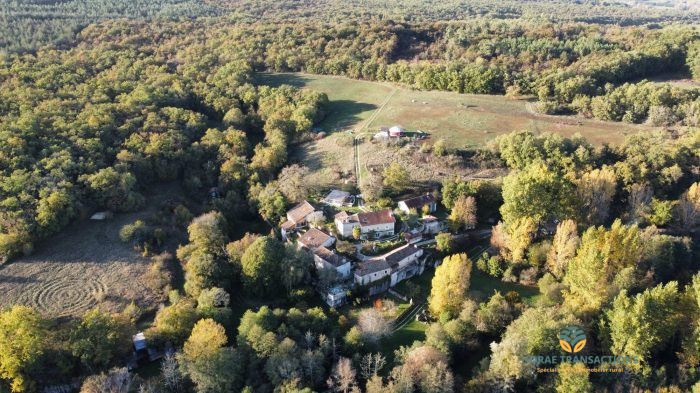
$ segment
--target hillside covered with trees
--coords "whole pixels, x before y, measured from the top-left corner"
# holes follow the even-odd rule
[[[694,13],[670,9],[638,9],[614,3],[553,1],[521,2],[460,1],[437,4],[415,0],[382,2],[298,1],[21,2],[0,0],[1,45],[6,51],[0,59],[0,266],[11,263],[95,212],[130,213],[144,208],[152,186],[179,183],[194,209],[174,200],[163,203],[160,220],[137,220],[120,228],[119,238],[152,261],[145,279],[158,293],[161,306],[142,311],[135,303],[115,313],[96,308],[76,318],[50,318],[25,305],[0,309],[0,393],[37,392],[54,385],[83,393],[112,392],[380,393],[525,392],[697,392],[700,386],[700,89],[648,80],[669,73],[700,81],[700,37]],[[297,71],[395,83],[419,89],[533,98],[534,110],[659,126],[656,130],[627,136],[622,144],[595,146],[583,138],[516,130],[470,151],[449,151],[437,141],[400,140],[397,144],[474,168],[499,169],[506,175],[487,179],[451,177],[427,186],[414,183],[410,169],[396,163],[368,173],[361,183],[337,186],[364,196],[367,211],[385,209],[409,193],[438,199],[445,226],[424,251],[435,263],[426,287],[406,284],[405,291],[425,303],[425,311],[407,321],[425,327],[421,337],[388,349],[398,330],[395,308],[360,287],[349,291],[346,308],[328,307],[317,298],[336,279],[315,268],[314,255],[284,238],[279,230],[290,208],[321,192],[309,184],[309,169],[291,159],[296,145],[326,136],[314,128],[329,113],[327,95],[286,85],[272,87],[256,82],[256,72]],[[562,353],[561,332],[576,326],[587,336],[581,356],[616,357],[596,362],[597,372],[584,369],[543,372],[529,359]],[[125,368],[138,331],[164,357],[149,370]],[[306,223],[335,232],[337,253],[376,252],[377,243],[361,243],[359,229],[343,240],[331,222]],[[415,209],[395,215],[401,226],[419,217]],[[476,283],[494,283],[486,293],[474,289]],[[248,227],[252,220],[264,222],[264,231]],[[168,249],[175,233],[185,240]]]

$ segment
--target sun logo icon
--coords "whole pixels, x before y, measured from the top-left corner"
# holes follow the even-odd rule
[[[586,337],[584,332],[581,328],[572,326],[566,328],[561,331],[558,337],[560,345],[566,352],[571,353],[576,353],[580,351],[585,347],[586,343]]]

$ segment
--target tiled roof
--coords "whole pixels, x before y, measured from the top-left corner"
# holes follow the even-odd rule
[[[315,249],[313,253],[320,257],[322,259],[331,264],[336,268],[341,266],[347,263],[347,260],[342,256],[322,246]]]
[[[358,222],[358,218],[356,214],[350,215],[346,212],[345,211],[341,211],[334,216],[335,219],[340,221],[344,223],[354,222]]]
[[[395,223],[395,218],[393,217],[391,209],[385,209],[381,210],[372,212],[361,213],[357,214],[358,220],[362,226],[369,226],[382,224]]]
[[[308,215],[312,213],[316,210],[314,206],[309,203],[308,201],[304,200],[293,208],[287,212],[290,219],[295,222],[300,222],[304,220]]]
[[[390,269],[390,267],[387,262],[382,259],[371,259],[363,262],[359,262],[355,271],[355,275],[359,276],[363,276],[383,270]]]
[[[379,257],[368,259],[362,262],[358,263],[356,270],[356,275],[362,276],[383,270],[388,269],[395,271],[398,267],[399,262],[412,255],[421,251],[421,250],[411,244],[407,244]]]
[[[435,198],[429,194],[425,194],[423,195],[411,198],[401,201],[410,209],[421,209],[425,205],[436,202]]]
[[[381,257],[386,261],[386,263],[393,268],[401,261],[406,258],[416,253],[420,252],[420,249],[411,244],[406,245],[391,251]]]
[[[327,241],[332,237],[316,228],[312,228],[307,231],[299,237],[298,242],[303,245],[312,250],[316,248],[320,247]]]
[[[296,224],[292,221],[286,220],[282,225],[281,223],[281,228],[286,230],[290,230],[294,228],[295,228]]]

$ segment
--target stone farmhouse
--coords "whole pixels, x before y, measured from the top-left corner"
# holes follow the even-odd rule
[[[356,284],[370,286],[370,296],[394,286],[404,280],[423,273],[424,267],[420,259],[423,255],[423,249],[418,248],[411,244],[407,244],[388,253],[379,257],[369,259],[359,263],[355,270],[354,279]],[[383,280],[376,285],[372,286],[371,283]]]
[[[335,223],[339,234],[344,237],[351,237],[354,228],[359,227],[361,231],[361,239],[367,239],[372,235],[376,238],[388,237],[394,235],[394,227],[396,221],[390,208],[372,212],[366,212],[350,215],[346,212],[341,212],[335,215]]]
[[[324,216],[322,211],[314,206],[305,199],[287,212],[287,221],[281,225],[282,236],[286,239],[286,235],[301,228],[308,226],[309,223],[319,219],[323,219]]]

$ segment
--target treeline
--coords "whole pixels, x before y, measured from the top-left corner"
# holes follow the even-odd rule
[[[248,54],[253,68],[258,71],[301,71],[320,74],[342,75],[361,79],[396,82],[421,89],[436,89],[466,93],[507,94],[512,96],[538,95],[548,112],[572,110],[570,103],[578,96],[598,96],[621,84],[670,72],[684,72],[692,61],[697,34],[692,28],[672,27],[657,29],[646,27],[621,28],[577,23],[541,23],[523,20],[506,22],[483,19],[467,22],[437,23],[399,23],[391,21],[324,25],[305,23],[271,25],[261,24],[246,27],[221,23],[207,33],[212,40],[236,37],[237,42],[228,41],[232,49]],[[95,42],[120,38],[118,31],[105,31],[108,25],[86,30],[82,37]],[[159,34],[171,34],[166,24],[148,28]],[[203,26],[196,23],[184,25],[196,32]]]
[[[385,19],[427,21],[465,20],[477,17],[512,19],[521,17],[540,18],[545,15],[548,20],[629,25],[670,21],[689,21],[698,20],[697,12],[690,10],[635,7],[615,2],[550,0],[527,2],[512,0],[493,2],[485,0],[453,0],[436,3],[424,0],[399,0],[385,1],[375,0],[367,1],[353,0],[349,1],[331,0],[318,1],[306,0],[292,3],[263,0],[232,1],[228,0],[216,0],[215,3],[240,15],[246,21],[252,22],[260,19],[278,21],[306,19],[321,20],[335,23],[349,20]]]
[[[256,87],[251,84],[252,70],[245,61],[237,61],[230,52],[222,51],[219,57],[184,55],[189,51],[196,51],[196,44],[178,47],[183,53],[180,66],[174,69],[144,41],[126,46],[99,45],[67,51],[45,51],[0,62],[1,104],[0,137],[4,142],[0,148],[0,254],[3,261],[21,253],[29,253],[35,241],[57,232],[75,218],[84,216],[99,208],[118,212],[136,210],[144,204],[143,187],[154,182],[181,180],[188,191],[203,198],[208,188],[217,187],[221,196],[208,202],[230,218],[251,216],[258,210],[254,191],[271,180],[286,161],[288,143],[302,138],[322,116],[327,99],[324,94],[288,87],[276,88]]]
[[[682,90],[663,85],[644,85],[640,80],[666,74],[681,74],[697,69],[698,34],[692,27],[674,26],[659,28],[655,26],[623,27],[570,22],[556,23],[521,19],[509,21],[478,18],[467,22],[405,22],[385,21],[326,23],[309,22],[241,25],[233,21],[218,21],[142,23],[107,22],[84,29],[79,40],[97,43],[141,35],[134,30],[138,26],[162,37],[177,37],[188,40],[180,31],[188,31],[201,39],[205,36],[213,42],[208,50],[220,50],[219,42],[226,42],[228,50],[246,54],[248,65],[255,71],[300,71],[319,74],[341,75],[353,78],[399,83],[419,89],[430,89],[483,94],[504,94],[514,97],[536,94],[540,101],[537,109],[546,113],[576,113],[605,120],[640,122],[648,120],[652,125],[670,125],[682,122],[692,125],[698,92],[693,89]],[[648,106],[638,99],[645,94],[663,97]]]
[[[540,101],[539,110],[548,113],[574,112],[603,120],[623,121],[633,123],[647,121],[652,125],[669,126],[681,121],[686,125],[697,126],[696,111],[700,89],[672,87],[668,84],[657,84],[637,80],[660,75],[690,71],[693,76],[697,77],[695,63],[698,34],[691,30],[670,30],[659,35],[656,39],[628,52],[618,52],[611,55],[587,57],[571,65],[562,71],[551,74],[539,82],[538,93]]]

